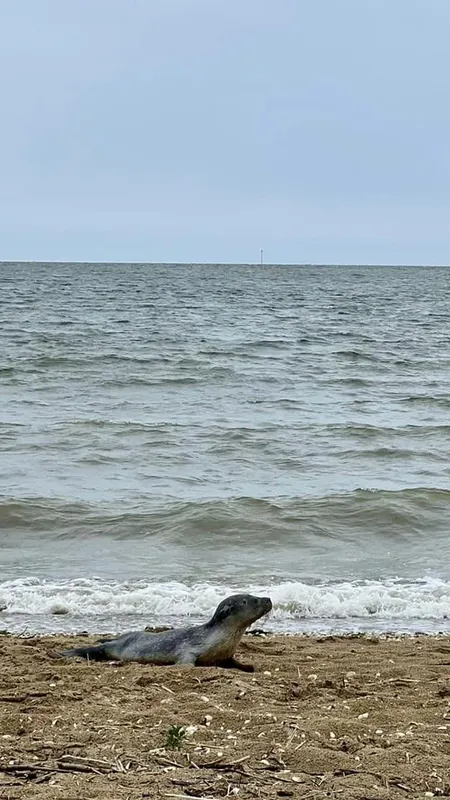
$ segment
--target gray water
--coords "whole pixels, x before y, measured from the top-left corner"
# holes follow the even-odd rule
[[[438,268],[231,266],[225,265],[1,264],[0,269],[0,604],[0,627],[32,630],[113,629],[207,615],[229,590],[269,591],[276,606],[267,626],[273,629],[444,629],[450,609],[450,269]]]

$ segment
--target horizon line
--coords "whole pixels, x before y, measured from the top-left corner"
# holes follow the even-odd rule
[[[9,259],[0,261],[0,266],[19,265],[100,265],[145,266],[168,266],[172,267],[183,266],[233,266],[252,267],[263,269],[270,267],[297,267],[301,268],[310,267],[339,267],[386,268],[419,268],[423,267],[440,268],[449,268],[450,264],[438,263],[429,264],[425,263],[414,263],[410,264],[398,263],[363,263],[353,262],[345,263],[331,262],[327,263],[301,262],[258,262],[213,262],[205,261],[201,262],[189,261],[180,262],[174,261],[143,261],[139,260],[125,261],[84,260],[80,261],[74,260],[35,260]]]

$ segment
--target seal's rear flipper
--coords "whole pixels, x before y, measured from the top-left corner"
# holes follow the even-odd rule
[[[62,658],[69,657],[79,657],[94,661],[102,661],[111,660],[105,651],[105,647],[102,645],[91,646],[71,649],[58,652],[53,651],[48,654],[55,658],[58,657]]]
[[[60,651],[52,650],[54,649],[47,651],[47,655],[51,658],[55,659],[59,659],[63,657],[62,653]]]

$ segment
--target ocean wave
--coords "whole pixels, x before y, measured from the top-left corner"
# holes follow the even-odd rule
[[[400,437],[409,439],[418,437],[427,439],[432,436],[450,436],[450,425],[442,424],[427,425],[423,424],[417,425],[411,424],[400,427],[378,426],[368,424],[354,423],[332,423],[327,425],[314,427],[314,432],[331,438],[337,434],[343,437],[366,438],[370,438],[382,440],[385,438],[391,439]]]
[[[402,404],[436,406],[440,408],[446,409],[450,408],[450,399],[448,395],[436,396],[424,394],[420,394],[416,395],[411,395],[406,397],[400,398],[399,402]]]
[[[188,376],[160,377],[149,377],[127,374],[120,378],[109,379],[101,378],[101,386],[108,387],[114,388],[138,386],[174,386],[195,385],[211,376]],[[222,375],[218,377],[224,377]]]
[[[228,594],[243,591],[272,596],[273,608],[270,618],[280,629],[292,627],[292,623],[307,620],[349,620],[353,619],[390,620],[445,620],[450,618],[450,583],[439,579],[427,578],[412,583],[397,579],[330,582],[319,584],[308,584],[301,581],[250,586],[226,585],[204,582],[191,585],[174,582],[161,583],[138,581],[123,582],[105,581],[98,578],[57,581],[47,581],[36,578],[0,582],[0,608],[5,615],[27,615],[42,618],[62,615],[76,617],[108,618],[119,620],[130,616],[142,618],[141,624],[156,624],[173,619],[200,618],[210,615],[218,603]]]
[[[315,497],[262,499],[245,497],[197,502],[167,501],[155,507],[150,505],[147,509],[129,507],[124,509],[47,498],[7,499],[0,500],[0,528],[5,534],[9,531],[26,531],[60,536],[91,535],[96,533],[119,538],[132,538],[160,534],[189,544],[191,540],[195,543],[204,534],[220,537],[251,536],[255,539],[287,533],[301,541],[302,536],[333,536],[345,538],[346,534],[378,533],[392,538],[427,530],[432,526],[434,531],[447,531],[450,508],[450,491],[445,489],[417,487],[394,491],[384,490],[359,489],[352,492]]]
[[[333,356],[343,358],[353,361],[361,361],[375,363],[384,360],[374,353],[369,353],[351,349],[346,350],[341,349],[333,351]]]
[[[205,355],[209,358],[218,356],[222,357],[249,356],[254,350],[267,348],[278,349],[282,350],[291,345],[292,341],[290,336],[254,339],[250,339],[238,342],[234,342],[232,347],[226,345],[212,346],[205,347],[199,350],[199,355]]]

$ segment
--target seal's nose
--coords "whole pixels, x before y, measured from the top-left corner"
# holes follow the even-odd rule
[[[267,609],[267,611],[268,611],[272,610],[272,602],[270,598],[271,597],[265,597],[263,598],[262,598]]]

